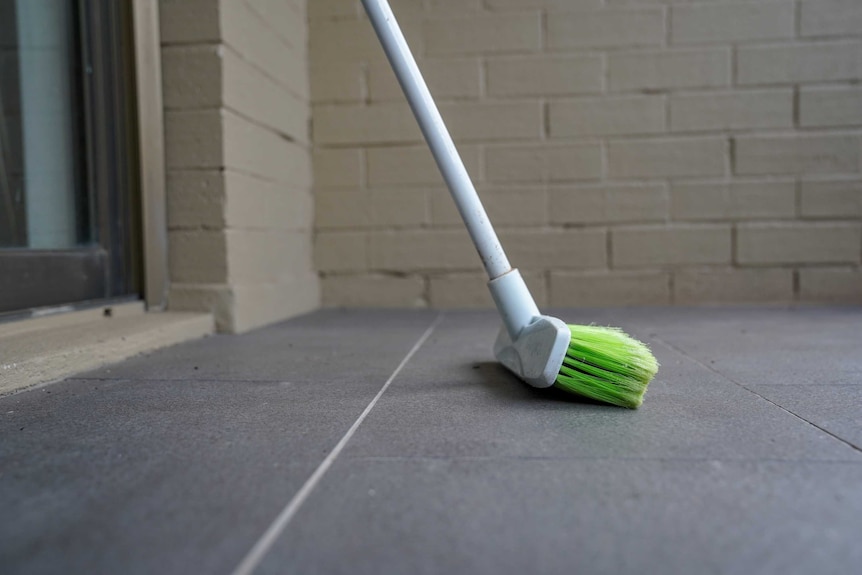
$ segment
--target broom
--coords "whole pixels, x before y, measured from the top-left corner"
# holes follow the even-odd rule
[[[507,368],[527,383],[538,388],[554,387],[603,402],[630,408],[640,407],[648,385],[658,370],[658,363],[645,345],[616,328],[580,325],[567,325],[559,319],[541,314],[518,270],[511,267],[459,155],[419,70],[387,0],[361,0],[446,183],[489,277],[488,286],[504,324],[494,345],[495,356]]]

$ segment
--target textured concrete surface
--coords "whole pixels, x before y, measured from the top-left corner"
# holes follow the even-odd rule
[[[218,336],[169,348],[50,386],[0,398],[0,572],[7,573],[795,573],[856,573],[862,558],[862,365],[862,308],[555,310],[565,321],[619,325],[650,344],[662,365],[640,411],[614,408],[523,385],[494,363],[489,349],[498,324],[490,312],[323,311],[241,336]],[[253,570],[236,571],[251,552]],[[286,518],[270,530],[275,519],[292,503]],[[436,320],[433,330],[418,349],[415,345]]]
[[[125,304],[23,321],[0,324],[0,396],[25,388],[53,381],[175,344],[201,338],[214,333],[213,316],[203,313],[165,312],[144,312],[141,304]]]

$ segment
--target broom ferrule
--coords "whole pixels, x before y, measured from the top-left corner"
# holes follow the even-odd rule
[[[507,273],[489,281],[488,286],[496,306],[500,313],[504,324],[511,338],[515,340],[524,328],[530,324],[539,316],[540,312],[521,275],[517,269],[512,269]]]

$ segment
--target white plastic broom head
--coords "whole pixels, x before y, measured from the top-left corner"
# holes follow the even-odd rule
[[[501,328],[494,345],[494,353],[498,361],[520,378],[533,387],[544,388],[553,386],[563,363],[571,337],[569,327],[559,319],[548,316],[539,316],[529,325],[523,329],[517,338],[513,341],[505,327]]]
[[[497,337],[494,347],[494,353],[499,362],[532,387],[543,388],[553,386],[564,360],[571,337],[570,329],[564,322],[556,318],[540,314],[518,270],[514,269],[504,275],[490,281],[488,285],[504,323]]]

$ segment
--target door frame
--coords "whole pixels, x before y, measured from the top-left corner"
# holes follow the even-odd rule
[[[138,132],[139,181],[141,200],[141,222],[143,242],[143,295],[148,309],[162,309],[166,306],[169,282],[168,269],[168,255],[164,129],[159,16],[159,2],[151,0],[132,0],[135,70],[135,86]]]

